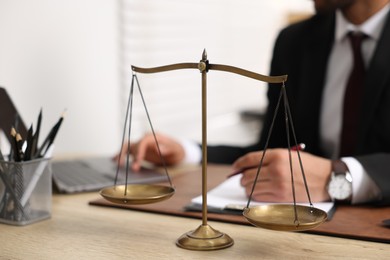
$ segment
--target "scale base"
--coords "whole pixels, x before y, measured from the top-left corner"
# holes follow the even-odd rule
[[[226,234],[220,232],[214,229],[208,225],[201,225],[195,230],[188,232],[184,234],[176,241],[176,245],[180,247],[185,249],[202,251],[223,249],[232,246],[234,243],[233,239]]]

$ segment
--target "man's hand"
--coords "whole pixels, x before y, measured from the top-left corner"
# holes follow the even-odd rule
[[[128,151],[133,156],[132,167],[133,170],[138,171],[141,167],[141,162],[144,160],[148,161],[157,165],[162,165],[163,162],[161,160],[156,142],[153,134],[146,134],[142,139],[135,143],[130,143],[130,150],[126,141],[122,150],[118,155],[113,158],[116,160],[120,159],[120,163],[124,165]],[[174,165],[179,163],[183,160],[185,156],[185,152],[183,148],[180,143],[169,137],[161,134],[156,134],[157,141],[160,149],[161,155],[165,161],[166,165]]]
[[[268,202],[292,202],[293,198],[291,174],[288,149],[267,149],[263,164],[252,196],[252,200]],[[327,192],[326,188],[331,172],[331,161],[305,152],[300,152],[300,154],[312,202],[328,201],[330,198]],[[308,198],[297,154],[297,151],[291,151],[292,165],[296,198],[296,202],[308,202]],[[252,166],[258,165],[264,152],[260,151],[258,152],[252,152],[245,155],[236,160],[233,165],[234,170]],[[241,180],[241,184],[246,190],[247,195],[250,195],[257,172],[257,166],[256,168],[245,171]]]

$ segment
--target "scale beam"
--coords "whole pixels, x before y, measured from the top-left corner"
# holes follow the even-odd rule
[[[184,69],[198,69],[201,71],[206,70],[206,72],[210,70],[222,71],[237,74],[257,80],[269,83],[282,83],[287,81],[287,75],[275,76],[268,76],[260,74],[233,66],[217,64],[206,64],[203,60],[198,63],[180,63],[167,65],[163,66],[148,68],[144,68],[132,66],[132,71],[142,73],[148,74],[175,70]]]
[[[173,64],[162,66],[150,68],[144,68],[133,66],[131,66],[132,70],[135,72],[143,73],[147,74],[154,73],[169,71],[183,69],[197,69],[199,63],[176,63],[178,64]]]

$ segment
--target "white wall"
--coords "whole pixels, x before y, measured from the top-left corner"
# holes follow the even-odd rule
[[[106,0],[0,0],[0,85],[7,89],[28,127],[36,121],[40,108],[43,108],[43,128],[41,133],[48,133],[49,129],[58,119],[65,109],[67,110],[65,119],[56,140],[56,153],[112,153],[117,150],[119,140],[115,136],[119,133],[118,116],[119,81],[118,62],[118,34],[117,27],[118,17],[116,1]]]
[[[286,24],[286,15],[291,12],[311,11],[311,0],[238,1],[166,1],[172,13],[180,13],[182,26],[198,32],[205,31],[205,41],[196,36],[187,34],[185,40],[192,43],[188,48],[183,47],[173,56],[170,47],[157,44],[161,32],[158,26],[150,29],[151,23],[146,24],[148,38],[138,38],[138,47],[130,50],[130,55],[124,58],[119,56],[124,55],[123,33],[123,8],[129,2],[131,10],[146,10],[138,21],[155,21],[157,25],[160,17],[156,16],[159,8],[163,9],[163,1],[61,0],[0,0],[0,86],[5,87],[13,99],[27,125],[34,124],[41,106],[44,114],[42,132],[47,133],[63,111],[67,109],[66,117],[56,141],[56,154],[80,153],[95,154],[112,154],[117,151],[121,137],[124,98],[127,94],[128,82],[123,76],[129,64],[141,66],[155,66],[186,61],[195,62],[200,59],[201,51],[206,47],[211,62],[233,65],[267,75],[271,49],[277,30]],[[254,87],[248,89],[247,98],[240,102],[235,97],[240,90],[222,102],[234,104],[231,108],[235,111],[247,108],[261,108],[265,106],[264,96],[265,88],[261,90]],[[161,130],[174,134],[182,133],[186,137],[194,137],[193,133],[178,128],[184,121],[187,129],[194,128],[185,117],[177,125],[178,119],[161,125]],[[216,106],[211,113],[221,127],[226,126],[225,114],[232,112]],[[226,82],[237,84],[242,83],[226,75],[217,84],[224,86]],[[203,4],[204,9],[195,9],[190,6],[198,2]],[[209,95],[218,102],[219,89]],[[211,140],[220,140],[218,135],[210,135]],[[252,22],[252,27],[244,26],[245,22]],[[166,112],[160,107],[156,107],[162,114]],[[199,79],[194,83],[198,87]],[[173,84],[183,85],[179,81]],[[260,96],[253,98],[253,93]],[[156,120],[161,117],[157,113]],[[128,25],[132,29],[133,23]],[[155,90],[159,87],[150,87]]]

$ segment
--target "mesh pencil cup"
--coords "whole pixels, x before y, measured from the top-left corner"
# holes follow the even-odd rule
[[[52,177],[50,158],[44,158],[28,161],[18,162],[4,161],[0,161],[0,222],[3,223],[20,226],[29,224],[49,218],[51,214],[52,188]]]

